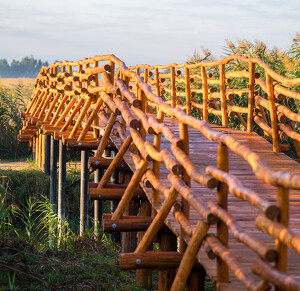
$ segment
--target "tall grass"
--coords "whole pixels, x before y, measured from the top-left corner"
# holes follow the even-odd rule
[[[28,146],[24,144],[18,144],[17,139],[17,135],[19,131],[22,127],[22,120],[20,116],[20,112],[24,110],[25,106],[23,92],[23,86],[20,84],[16,86],[15,90],[12,91],[6,88],[0,87],[0,150],[0,159],[14,159],[22,157],[26,157],[28,154]]]
[[[247,40],[238,40],[236,44],[231,41],[227,40],[224,49],[224,58],[233,54],[245,56],[251,58],[259,58],[278,74],[288,78],[300,78],[300,35],[299,32],[288,50],[283,51],[276,47],[270,49],[261,41],[256,41],[253,43]],[[196,51],[188,60],[189,63],[196,63],[204,61],[213,61],[218,59],[207,49],[203,49],[202,54]],[[300,112],[300,104],[299,100],[287,97],[283,101],[276,100],[276,102],[288,107],[292,111],[299,114]],[[234,60],[225,66],[226,71],[236,71],[249,70],[247,63],[238,60]],[[229,88],[241,89],[249,87],[249,80],[246,78],[233,78],[227,86]],[[234,101],[235,105],[242,107],[248,107],[248,93],[245,93],[241,96],[235,95]],[[229,118],[228,123],[231,128],[243,129],[240,122],[237,118]],[[207,68],[207,73],[211,73],[215,79],[219,78],[219,68],[217,66],[212,68]],[[289,138],[290,149],[288,155],[293,158],[297,158],[297,156],[292,139]],[[209,122],[213,124],[220,124],[220,119],[212,114],[209,114]],[[260,73],[261,78],[265,80],[265,71],[260,67],[256,65],[256,72]],[[259,95],[267,99],[266,93],[261,90],[260,86],[256,85],[255,88]],[[254,123],[254,129],[258,134],[263,135],[263,131]],[[289,88],[299,93],[300,93],[300,85]],[[202,94],[197,94],[196,97],[198,102],[202,103]],[[199,73],[200,69],[192,70],[190,74]],[[195,109],[192,114],[196,117],[200,117]],[[298,123],[296,123],[296,130],[300,133],[300,127]],[[210,86],[215,87],[215,91],[219,91],[219,86]],[[247,116],[246,114],[241,114],[246,121]],[[270,119],[269,112],[266,111],[267,118]],[[200,87],[200,83],[195,85]]]

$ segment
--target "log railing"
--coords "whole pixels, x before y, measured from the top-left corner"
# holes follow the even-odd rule
[[[23,118],[24,126],[18,137],[20,141],[29,141],[35,150],[38,165],[43,166],[43,135],[50,135],[59,140],[70,150],[95,150],[94,157],[90,158],[89,165],[93,168],[107,168],[99,183],[89,183],[89,195],[91,200],[120,199],[119,205],[111,216],[105,215],[103,222],[105,230],[111,229],[119,231],[144,231],[134,252],[123,253],[120,257],[121,269],[160,269],[179,268],[172,276],[160,274],[160,282],[165,289],[182,290],[190,276],[189,284],[193,284],[198,251],[205,244],[208,256],[217,258],[216,266],[218,286],[229,282],[229,269],[249,290],[267,290],[271,285],[290,290],[300,290],[300,281],[295,276],[287,274],[287,247],[300,253],[298,242],[300,238],[289,229],[288,222],[289,189],[300,189],[300,176],[270,169],[259,156],[230,135],[212,129],[208,123],[211,115],[217,115],[223,127],[229,126],[232,119],[236,118],[249,133],[253,131],[253,122],[257,123],[273,143],[274,152],[281,150],[279,141],[285,134],[293,139],[297,150],[300,135],[295,131],[295,124],[300,116],[280,103],[284,97],[298,99],[300,95],[285,87],[300,85],[300,80],[283,78],[274,72],[258,59],[249,59],[239,56],[231,56],[224,60],[210,63],[157,66],[143,65],[129,68],[112,54],[87,59],[77,62],[65,62],[43,67],[36,80],[36,86]],[[243,229],[228,210],[228,195],[233,195],[245,201],[262,212],[256,219],[257,230],[267,233],[276,240],[276,248],[272,248]],[[243,182],[230,173],[229,150],[242,157],[251,167],[256,177],[264,183],[277,187],[277,202],[269,201],[261,197],[253,190],[243,186]],[[189,134],[191,130],[198,131],[208,139],[217,143],[217,163],[198,169],[189,154]],[[153,242],[165,226],[168,215],[173,215],[180,227],[178,251],[165,247],[162,238],[160,252],[151,252]],[[254,251],[258,255],[253,262],[253,273],[259,276],[259,281],[252,273],[245,269],[231,250],[228,240],[229,232],[237,240]],[[121,169],[129,152],[135,168],[131,178],[123,181],[127,186],[115,186],[108,183],[111,176],[116,169]],[[126,210],[134,199],[145,199],[146,191],[152,210],[145,216],[126,216]],[[102,156],[113,136],[119,136],[120,147],[116,156],[108,161]],[[226,71],[226,64],[237,60],[247,63],[249,68],[243,71]],[[206,203],[201,195],[194,187],[195,183],[214,192],[214,198]],[[230,88],[230,79],[243,78],[248,80],[246,88]],[[164,121],[164,117],[172,117],[178,125],[179,137]],[[235,97],[247,94],[247,106],[243,107],[234,103]],[[191,211],[198,213],[199,221],[195,227],[189,219]],[[215,79],[209,72],[210,67],[218,67],[219,76]],[[258,66],[265,71],[265,82],[254,69]],[[168,170],[167,182],[161,180],[161,168]],[[203,121],[190,116],[195,109],[203,117]],[[161,149],[161,138],[167,139],[168,148]],[[258,95],[258,89],[254,86],[259,86],[268,99]]]

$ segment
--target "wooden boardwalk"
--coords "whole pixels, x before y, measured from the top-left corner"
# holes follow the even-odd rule
[[[23,127],[18,137],[19,142],[28,142],[34,149],[37,164],[50,174],[50,204],[56,203],[56,192],[58,188],[58,218],[65,220],[65,200],[66,150],[81,151],[80,236],[84,233],[89,221],[89,198],[94,201],[94,235],[98,236],[100,200],[120,200],[114,212],[103,216],[103,230],[123,232],[123,252],[120,256],[121,269],[137,270],[137,285],[147,287],[152,284],[148,269],[159,269],[159,290],[183,291],[186,285],[187,290],[203,290],[205,282],[204,268],[217,285],[218,290],[244,290],[266,291],[269,287],[300,291],[300,169],[299,164],[282,153],[293,143],[294,154],[300,159],[300,135],[297,126],[300,121],[300,114],[293,109],[300,98],[299,88],[300,78],[290,79],[279,75],[259,59],[233,55],[219,61],[149,66],[141,65],[130,67],[113,55],[105,55],[74,62],[58,62],[42,69],[37,78],[34,92],[25,112],[21,114],[23,121]],[[107,158],[104,153],[116,145],[118,151],[113,158]],[[95,182],[88,183],[89,168],[96,171]],[[256,127],[267,136],[270,143],[254,132]],[[208,125],[211,120],[219,120],[223,126]],[[57,186],[56,179],[58,151],[59,155],[59,177]],[[233,123],[246,131],[229,129]],[[114,174],[120,172],[120,181],[125,185],[119,185]],[[150,251],[157,239],[159,251]],[[89,150],[95,150],[94,156],[89,158]],[[102,179],[99,172],[105,170]],[[164,223],[175,235],[165,228]]]
[[[272,151],[272,145],[262,137],[255,133],[249,134],[243,131],[226,128],[220,126],[212,125],[213,129],[231,135],[259,155],[268,165],[272,170],[283,170],[295,174],[300,174],[300,164],[293,160],[283,153],[276,153]],[[229,172],[239,178],[243,185],[255,191],[262,197],[269,201],[276,201],[277,194],[276,187],[271,186],[264,183],[256,177],[248,163],[238,155],[230,151],[229,162]],[[228,201],[228,210],[243,229],[258,239],[275,248],[274,239],[268,235],[259,231],[255,225],[255,219],[259,213],[257,209],[247,202],[229,194]],[[200,169],[210,165],[217,166],[217,143],[210,141],[198,131],[190,127],[189,128],[190,160]],[[251,272],[253,261],[256,257],[255,252],[248,248],[243,244],[237,241],[230,234],[229,239],[229,243],[231,251],[239,260],[245,269]],[[290,190],[290,227],[296,234],[300,235],[300,191],[294,190]],[[201,248],[197,257],[199,261],[204,267],[211,278],[215,281],[217,276],[216,271],[216,260],[211,260],[208,258],[204,248]],[[191,187],[194,193],[197,193],[202,200],[206,202],[210,200],[216,201],[216,189],[209,189],[194,182],[193,181]],[[293,250],[289,249],[288,258],[288,272],[296,275],[300,277],[300,258]],[[179,236],[180,230],[180,226],[172,214],[169,214],[166,223],[176,236]],[[231,272],[230,277],[230,281],[235,283],[228,286],[228,290],[248,290]],[[178,122],[173,118],[165,118],[164,123],[168,125],[177,136],[179,136]],[[165,164],[162,163],[160,170],[160,181],[169,187],[171,187],[167,177],[169,173],[168,169],[161,167]],[[190,218],[191,224],[194,228],[201,217],[194,209],[191,209]],[[134,173],[135,167],[132,158],[133,153],[127,152],[123,158]],[[152,190],[141,183],[141,184],[150,202],[152,198]],[[170,142],[164,138],[161,142],[161,149],[170,149]],[[119,138],[111,136],[112,140],[118,148],[120,147]],[[209,233],[216,234],[216,227],[211,227]],[[160,193],[160,202],[164,201],[165,197]],[[156,210],[159,210],[161,205],[155,205]],[[227,284],[223,284],[224,290]]]

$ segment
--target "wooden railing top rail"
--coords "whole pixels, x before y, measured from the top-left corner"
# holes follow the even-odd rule
[[[228,64],[229,62],[234,60],[238,60],[242,61],[246,63],[253,63],[257,64],[267,72],[272,78],[281,83],[287,86],[294,86],[300,84],[300,78],[296,78],[292,79],[284,77],[273,70],[265,63],[261,60],[257,58],[249,58],[244,56],[238,55],[231,55],[221,60],[209,62],[203,62],[192,64],[187,63],[177,64],[174,63],[166,65],[156,65],[152,66],[144,64],[145,65],[129,66],[129,70],[140,68],[144,68],[150,70],[154,70],[155,68],[160,69],[167,69],[172,67],[177,69],[186,68],[190,69],[194,69],[202,67],[215,67],[215,66]]]

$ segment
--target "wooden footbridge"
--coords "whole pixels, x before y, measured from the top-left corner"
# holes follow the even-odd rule
[[[283,153],[294,143],[295,153],[300,154],[300,135],[296,130],[300,115],[286,105],[298,104],[300,79],[290,79],[280,76],[260,60],[234,55],[220,61],[189,64],[158,66],[141,65],[127,68],[125,64],[112,54],[77,61],[58,63],[42,68],[36,80],[36,86],[23,118],[24,126],[17,139],[22,142],[29,142],[35,152],[36,162],[50,172],[50,202],[57,205],[59,218],[65,219],[65,176],[66,150],[81,151],[81,178],[80,233],[84,232],[89,220],[89,200],[93,201],[95,232],[96,237],[102,200],[119,201],[112,214],[102,214],[102,228],[108,232],[122,232],[122,253],[120,257],[120,269],[137,269],[137,285],[151,286],[151,270],[159,269],[159,290],[200,290],[204,290],[205,272],[216,282],[218,290],[300,290],[300,168],[298,163]],[[95,170],[95,182],[88,182],[88,168]],[[59,159],[58,202],[56,195],[57,184],[56,173],[58,153]],[[106,150],[116,150],[112,158],[105,155]],[[241,71],[231,70],[238,63]],[[110,183],[113,175],[115,183]]]

